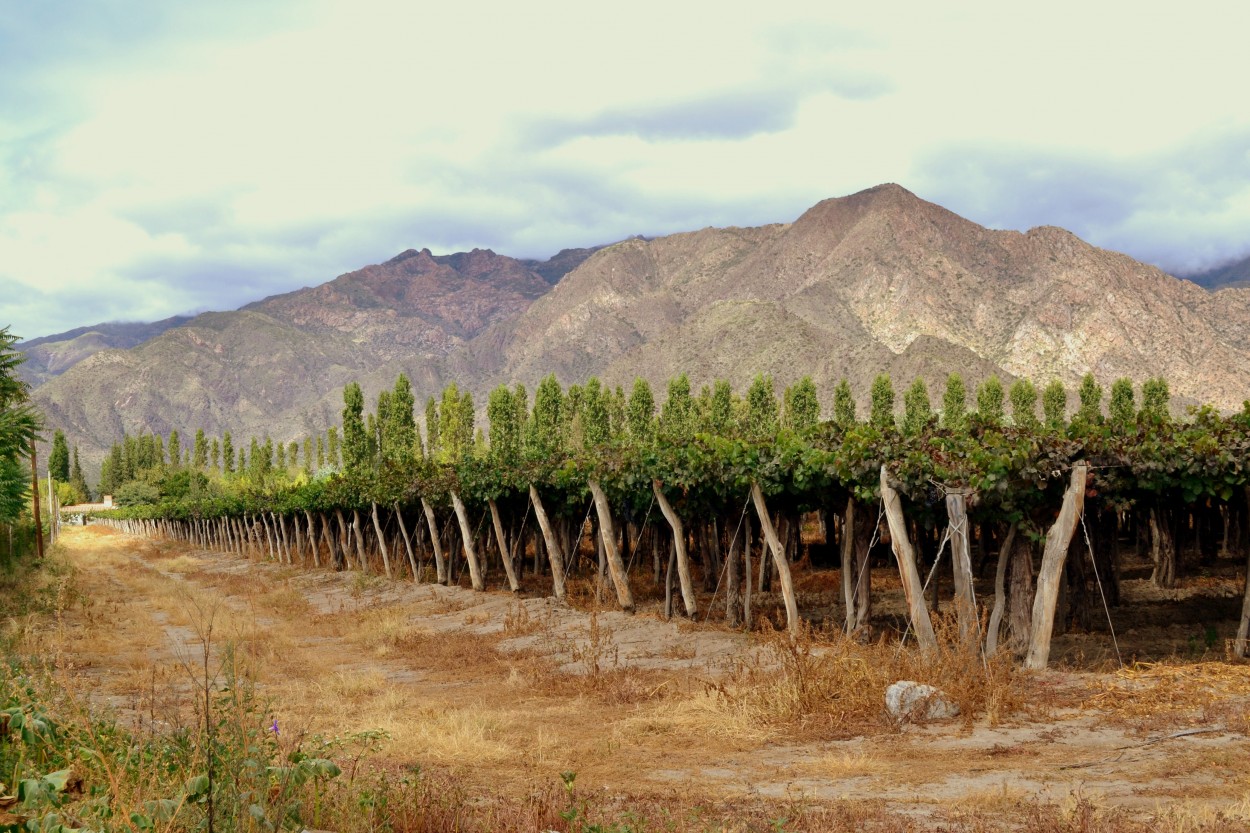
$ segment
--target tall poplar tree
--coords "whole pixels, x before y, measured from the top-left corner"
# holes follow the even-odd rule
[[[628,434],[636,441],[642,443],[648,442],[653,438],[655,429],[655,402],[651,387],[645,379],[637,377],[634,382],[627,408],[627,414]]]
[[[834,389],[834,423],[840,428],[845,430],[853,426],[857,420],[855,400],[848,381],[843,377]]]
[[[48,461],[48,467],[53,479],[61,483],[68,483],[70,476],[70,459],[69,450],[65,435],[60,429],[55,430]]]
[[[904,414],[902,430],[905,435],[916,436],[923,432],[932,419],[931,405],[927,387],[923,379],[917,377],[904,395]]]
[[[967,388],[961,375],[957,373],[952,373],[947,377],[943,397],[942,413],[940,424],[943,429],[954,431],[963,431],[967,425]]]
[[[816,387],[810,376],[805,376],[795,384],[786,388],[783,397],[784,405],[783,422],[786,427],[798,433],[806,433],[816,426],[819,421],[820,413],[819,399]]]
[[[363,411],[363,394],[359,385],[355,382],[350,382],[344,389],[343,395],[344,403],[342,414],[342,456],[343,470],[350,475],[358,475],[364,472],[368,464],[368,446]]]
[[[871,407],[870,414],[870,424],[882,430],[895,428],[895,395],[891,380],[888,374],[880,374],[874,380],[871,391],[870,400]]]
[[[1066,426],[1067,402],[1067,395],[1066,388],[1060,380],[1056,379],[1051,381],[1043,391],[1043,417],[1046,428],[1050,430],[1063,430]]]

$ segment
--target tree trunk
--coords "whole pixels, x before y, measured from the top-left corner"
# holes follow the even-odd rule
[[[605,495],[597,480],[588,480],[588,484],[593,496],[599,522],[600,538],[606,552],[609,568],[617,594],[619,606],[626,612],[632,613],[634,609],[634,602],[625,567],[616,545],[615,533],[609,505]]]
[[[995,598],[988,624],[985,647],[986,656],[993,656],[997,651],[1001,624],[1006,606],[1006,583],[1007,567],[1011,556],[1017,530],[1017,525],[1014,521],[1010,526],[999,549],[995,579]]]
[[[563,601],[566,594],[566,579],[563,565],[564,555],[535,486],[531,484],[529,488],[529,495],[547,548],[553,583],[553,591],[557,599]]]
[[[422,496],[421,501],[424,513],[430,533],[431,545],[434,553],[436,568],[436,581],[440,584],[446,584],[448,579],[448,572],[441,545],[437,523],[433,509],[427,500]]]
[[[697,598],[695,594],[685,542],[685,532],[682,522],[663,493],[661,481],[653,479],[652,486],[654,495],[663,515],[671,528],[675,549],[682,596],[687,616],[693,619],[697,613]]]
[[[891,545],[899,567],[909,611],[922,655],[930,657],[937,652],[937,642],[923,597],[923,589],[916,564],[914,551],[907,536],[905,519],[902,512],[900,498],[888,481],[887,470],[883,464],[880,473],[880,489],[891,537]]]
[[[785,557],[784,551],[768,513],[763,494],[757,483],[752,483],[751,495],[765,538],[772,553],[781,586],[787,617],[787,626],[792,639],[797,638],[800,622],[790,569]]]
[[[464,505],[457,492],[453,490],[450,494],[461,531],[463,548],[469,569],[472,588],[476,591],[484,591],[485,587],[469,522]]]
[[[1073,465],[1069,488],[1065,492],[1060,514],[1047,534],[1032,613],[1030,646],[1025,663],[1027,669],[1044,670],[1048,663],[1059,584],[1070,543],[1083,509],[1088,466],[1084,462]]]

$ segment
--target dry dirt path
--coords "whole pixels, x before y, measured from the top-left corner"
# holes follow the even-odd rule
[[[758,637],[609,611],[590,614],[536,599],[387,580],[371,575],[304,570],[127,536],[103,527],[65,530],[61,549],[75,566],[75,597],[43,638],[47,650],[80,688],[139,725],[173,725],[191,718],[192,669],[199,663],[210,624],[214,669],[230,651],[284,731],[335,734],[380,730],[389,736],[380,753],[389,766],[443,767],[495,789],[525,792],[574,770],[580,788],[809,802],[873,801],[903,812],[928,815],[1013,807],[1032,795],[1059,802],[1077,794],[1144,812],[1185,800],[1192,811],[1250,807],[1250,745],[1243,734],[1250,725],[1250,687],[1241,683],[1194,710],[1150,711],[1159,683],[1144,675],[1123,684],[1143,688],[1141,714],[1124,712],[1106,675],[1050,674],[1027,688],[1034,696],[1059,691],[1048,714],[991,725],[984,721],[895,728],[863,737],[823,740],[818,732],[767,728],[723,706],[712,686],[734,660],[764,651]]]

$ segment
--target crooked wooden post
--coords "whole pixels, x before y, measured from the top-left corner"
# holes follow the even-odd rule
[[[598,481],[592,479],[587,482],[592,493],[599,521],[600,536],[606,553],[609,568],[617,594],[619,606],[625,611],[632,613],[634,609],[634,603],[626,569],[616,545],[614,527],[609,504]]]
[[[552,571],[553,591],[557,599],[563,601],[566,596],[566,584],[563,563],[564,558],[563,551],[554,533],[540,497],[534,485],[530,484],[529,495],[547,548],[550,566]]]
[[[499,511],[495,501],[492,497],[488,502],[497,544],[511,591],[515,593],[520,589],[512,556],[512,550],[505,536]]]
[[[447,581],[447,571],[438,531],[437,523],[433,509],[426,498],[422,496],[421,501],[426,521],[430,531],[431,543],[435,558],[437,583],[444,585]]]
[[[475,591],[483,591],[485,587],[475,547],[473,541],[473,535],[464,505],[457,492],[453,490],[451,494],[454,509],[461,529],[463,546],[469,568],[472,587]]]
[[[1006,590],[1005,583],[1006,573],[1017,531],[1017,523],[1013,522],[1009,528],[999,552],[995,578],[995,598],[988,624],[985,646],[985,653],[990,656],[997,652],[1002,619],[1006,604]]]
[[[671,528],[677,569],[683,600],[687,615],[693,619],[697,614],[697,598],[694,590],[686,544],[683,523],[663,493],[661,480],[653,480],[652,485],[654,495],[663,515]]]
[[[385,574],[388,579],[393,577],[389,559],[389,553],[382,526],[380,522],[376,502],[371,502],[371,508],[372,520],[377,538],[380,552],[382,556]]]
[[[408,560],[413,576],[414,582],[419,581],[417,564],[412,544],[403,516],[399,503],[396,501],[393,506],[394,511],[399,525]]]
[[[898,493],[888,482],[887,469],[883,464],[880,471],[880,489],[891,537],[891,545],[898,564],[911,620],[912,627],[915,631],[922,656],[930,657],[935,655],[938,647],[937,641],[923,596],[923,587],[916,563],[914,551],[907,535],[905,522]]]
[[[1236,656],[1244,658],[1250,650],[1250,603],[1250,559],[1248,559],[1246,575],[1246,585],[1244,591],[1241,619],[1233,648],[1233,652]],[[1250,510],[1250,486],[1246,486],[1245,493],[1247,504],[1247,509]]]
[[[1047,667],[1060,581],[1070,542],[1082,514],[1088,469],[1087,463],[1079,462],[1073,466],[1069,485],[1065,493],[1059,515],[1047,534],[1037,585],[1032,614],[1030,644],[1025,663],[1027,669],[1041,670]]]
[[[773,557],[779,576],[787,617],[788,630],[792,639],[796,638],[799,632],[800,622],[790,569],[782,546],[768,512],[764,497],[758,483],[752,483],[751,496],[766,540]]]
[[[946,494],[946,503],[953,567],[956,610],[961,642],[967,648],[979,642],[979,618],[977,613],[972,571],[966,502],[968,493],[961,491],[951,491]]]

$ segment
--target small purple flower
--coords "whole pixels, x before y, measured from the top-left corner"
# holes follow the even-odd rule
[[[279,734],[279,727],[278,722],[276,718],[274,718],[272,724],[270,728],[275,735]]]

